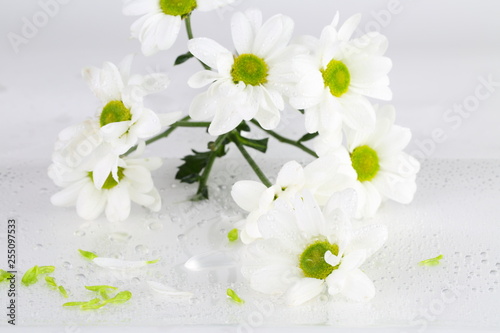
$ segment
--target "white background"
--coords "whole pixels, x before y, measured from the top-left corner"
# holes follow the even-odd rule
[[[500,3],[495,0],[400,1],[376,0],[348,1],[320,0],[308,1],[296,0],[278,1],[238,0],[234,5],[218,11],[206,13],[195,12],[193,16],[194,35],[214,38],[228,48],[232,47],[229,28],[231,13],[253,7],[263,8],[265,18],[280,12],[292,17],[296,23],[296,35],[306,34],[319,35],[323,26],[331,22],[336,10],[340,11],[342,21],[354,13],[361,12],[365,15],[360,26],[361,32],[377,28],[389,38],[390,46],[387,54],[393,59],[393,69],[390,75],[395,105],[398,112],[398,123],[413,130],[415,140],[407,150],[411,153],[418,149],[428,157],[475,158],[500,158],[500,87],[496,87],[489,97],[474,107],[474,95],[480,84],[478,78],[491,76],[493,81],[500,82],[500,19]],[[59,6],[58,12],[22,44],[18,45],[16,53],[8,37],[10,32],[21,36],[26,19],[32,23],[42,9],[38,1],[0,0],[0,105],[2,117],[0,131],[3,138],[0,142],[0,157],[11,159],[31,158],[48,160],[58,130],[94,115],[99,104],[80,76],[81,68],[90,65],[100,66],[103,61],[119,62],[126,54],[137,53],[134,72],[143,73],[158,70],[169,72],[173,84],[164,93],[148,99],[148,103],[158,112],[188,109],[190,101],[199,91],[188,88],[186,79],[200,67],[194,60],[175,69],[171,66],[176,56],[186,51],[184,30],[172,49],[147,58],[141,55],[139,41],[129,38],[129,28],[134,18],[121,15],[121,0],[67,0]],[[181,157],[192,147],[204,148],[204,140],[197,138],[193,143],[191,129],[172,136],[176,144],[161,143],[153,149],[162,152],[162,156]],[[283,132],[292,136],[299,136],[303,131],[301,117],[295,117],[294,126],[288,126]],[[449,113],[453,107],[468,102],[472,110],[463,116]],[[438,127],[447,139],[434,145],[428,140]],[[270,152],[275,156],[289,156],[293,151],[272,146]],[[293,110],[286,110],[284,117],[297,116]],[[446,120],[447,114],[456,118]]]

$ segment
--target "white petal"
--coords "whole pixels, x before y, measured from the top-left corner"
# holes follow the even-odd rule
[[[216,68],[217,64],[217,59],[220,54],[230,53],[228,50],[213,40],[206,38],[195,38],[188,41],[188,49],[196,58],[200,60],[207,65],[212,68]]]
[[[173,45],[176,40],[180,30],[182,23],[182,19],[178,16],[164,15],[159,21],[156,27],[155,37],[156,39],[156,44],[159,50],[167,50]]]
[[[335,269],[326,279],[326,283],[328,287],[328,293],[331,295],[335,295],[339,293],[343,290],[348,276],[348,272],[341,269]]]
[[[349,272],[346,278],[344,287],[341,292],[345,296],[355,301],[364,302],[371,300],[374,296],[376,292],[372,281],[368,277],[360,269]]]
[[[150,191],[153,187],[153,182],[150,171],[146,168],[138,165],[133,165],[135,166],[130,166],[124,169],[123,173],[127,180],[128,180],[133,184],[134,190],[142,193],[146,193]]]
[[[302,304],[314,298],[320,294],[324,291],[325,287],[324,281],[322,280],[311,278],[302,278],[293,285],[288,291],[286,295],[286,300],[287,304],[293,306],[297,306]]]
[[[157,189],[155,188],[153,188],[148,194],[148,196],[152,197],[154,200],[152,204],[151,204],[145,206],[150,209],[153,212],[159,212],[161,209],[162,205],[162,201],[159,193]]]
[[[183,114],[180,110],[176,112],[165,113],[157,114],[157,115],[160,121],[161,127],[167,127],[181,119]]]
[[[369,225],[355,231],[350,242],[345,250],[345,254],[361,250],[365,251],[366,258],[370,256],[381,248],[386,241],[388,237],[388,231],[386,225]]]
[[[237,110],[238,110],[238,103],[234,103],[227,101],[225,104],[221,105],[219,110],[216,113],[210,125],[208,130],[211,135],[216,136],[221,135],[230,131],[237,127],[243,119]]]
[[[200,94],[193,99],[190,106],[189,113],[190,117],[195,120],[206,120],[212,118],[215,114],[218,103],[216,98],[209,96],[207,92],[203,92],[205,93]]]
[[[372,105],[368,100],[361,96],[354,96],[347,93],[339,99],[343,107],[342,114],[343,119],[346,125],[351,128],[358,131],[370,131],[374,129],[376,119],[375,112]]]
[[[79,194],[83,186],[90,181],[88,178],[87,179],[83,179],[67,187],[51,196],[50,200],[53,205],[63,207],[71,206],[75,205]]]
[[[96,189],[93,184],[90,183],[83,187],[78,196],[76,203],[76,210],[78,215],[84,219],[89,220],[93,220],[97,218],[103,211],[107,201],[106,197],[102,191]]]
[[[338,269],[341,269],[345,271],[349,271],[354,270],[358,268],[363,264],[367,257],[366,252],[364,249],[357,249],[355,250],[345,254],[342,259],[340,268]]]
[[[241,54],[252,53],[252,48],[254,40],[254,32],[251,23],[245,15],[241,12],[237,12],[232,16],[231,21],[231,30],[233,42],[238,53]]]
[[[340,257],[335,255],[330,251],[328,250],[329,251],[325,252],[324,259],[329,265],[333,266],[337,266],[340,262]]]
[[[102,127],[101,127],[100,131],[105,141],[112,141],[117,139],[129,130],[130,125],[130,121],[123,121],[119,122],[116,122],[110,123]]]
[[[260,107],[254,117],[264,129],[269,130],[275,129],[278,125],[280,121],[281,117],[279,110],[276,108],[274,108],[270,110],[266,110]]]
[[[303,186],[304,182],[304,170],[302,166],[298,162],[294,161],[290,161],[283,165],[283,166],[279,172],[277,177],[276,184],[283,188],[283,187],[296,186]]]
[[[185,262],[184,267],[189,270],[194,271],[199,271],[209,269],[214,269],[224,267],[231,267],[236,264],[235,259],[231,257],[226,253],[221,251],[212,251],[190,257],[190,259]]]
[[[159,50],[157,42],[157,29],[161,21],[165,16],[162,12],[157,14],[153,14],[149,19],[145,21],[141,28],[140,33],[138,37],[141,42],[141,50],[145,56],[150,56],[158,52]]]
[[[416,191],[417,186],[416,184],[415,177],[403,177],[397,174],[380,170],[378,173],[376,178],[371,181],[377,189],[386,197],[392,200],[396,201],[400,203],[407,204],[412,201]]]
[[[374,185],[369,181],[364,182],[358,187],[356,189],[358,192],[358,208],[356,216],[358,218],[364,217],[369,218],[374,216],[380,206],[382,200],[380,194]]]
[[[156,114],[156,113],[151,110],[147,109],[143,109],[143,113],[137,121],[131,128],[131,134],[135,135],[139,138],[144,139],[151,137],[159,133],[161,129],[161,125],[160,120]]]
[[[112,153],[108,153],[97,162],[93,170],[93,181],[97,189],[101,189],[103,185],[111,173],[116,173],[118,165],[118,161],[119,159],[118,155]],[[118,179],[114,176],[115,180]]]
[[[361,14],[355,14],[345,21],[341,28],[340,28],[338,32],[338,36],[340,40],[347,41],[349,40],[359,24],[359,23],[361,19]]]
[[[200,88],[210,84],[220,78],[219,74],[212,71],[204,70],[205,71],[200,71],[191,76],[188,81],[188,85],[192,88]]]
[[[235,0],[197,0],[197,5],[196,10],[203,11],[201,12],[209,11],[222,7],[229,4],[233,3]]]
[[[125,270],[141,268],[146,266],[150,264],[146,261],[131,261],[112,258],[97,257],[92,260],[95,264],[101,267],[106,268],[118,270]]]
[[[107,205],[105,211],[107,219],[112,222],[122,221],[128,218],[130,214],[131,205],[129,191],[127,186],[123,184],[118,184],[113,188],[109,190],[108,196],[108,200]]]
[[[254,47],[253,51],[259,56],[263,58],[271,57],[275,53],[283,50],[290,40],[293,32],[294,23],[292,19],[284,15],[278,14],[267,20],[259,30],[255,38]]]
[[[258,209],[260,199],[263,193],[266,189],[266,186],[259,182],[245,180],[243,181],[239,181],[234,184],[231,191],[231,195],[236,204],[246,211],[250,212],[254,210]]]
[[[195,295],[193,293],[184,291],[180,291],[170,286],[166,285],[153,281],[147,281],[148,284],[150,288],[156,292],[169,296],[178,297],[176,296],[187,297],[191,297]]]

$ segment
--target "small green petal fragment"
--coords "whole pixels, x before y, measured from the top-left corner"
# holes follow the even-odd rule
[[[68,302],[63,304],[64,307],[75,306],[81,306],[89,303],[87,302]]]
[[[111,290],[115,290],[118,288],[111,286],[103,285],[100,285],[96,286],[85,286],[86,289],[91,291],[98,292],[101,297],[106,300],[109,298],[108,291]]]
[[[156,259],[156,260],[147,261],[144,263],[149,264],[154,264],[160,261],[160,259]]]
[[[54,272],[55,271],[55,267],[53,266],[40,266],[38,269],[38,274],[49,274]]]
[[[230,242],[236,242],[234,241],[238,240],[239,235],[238,233],[238,229],[235,228],[228,232],[227,237]]]
[[[5,280],[11,279],[10,278],[12,274],[1,269],[0,270],[0,282],[2,282]]]
[[[436,266],[440,264],[440,260],[444,258],[444,256],[442,255],[438,255],[437,257],[429,259],[424,260],[419,262],[418,265],[421,266]]]
[[[80,306],[81,310],[91,310],[98,309],[106,305],[106,302],[100,302],[102,301],[98,298],[96,298],[89,301]]]
[[[37,278],[39,274],[39,267],[37,266],[35,266],[27,270],[26,272],[23,276],[21,281],[23,285],[28,286],[36,283],[38,280]]]
[[[98,257],[95,253],[90,252],[82,250],[78,249],[80,250],[78,250],[80,254],[84,257],[89,260],[92,260]]]
[[[68,294],[67,292],[63,286],[59,286],[58,289],[62,296],[65,296],[63,297],[68,298]]]
[[[45,280],[49,286],[54,287],[52,288],[57,288],[57,283],[56,283],[54,278],[49,276],[47,276],[46,275]]]
[[[105,301],[105,303],[112,303],[117,304],[124,303],[128,301],[132,298],[132,293],[129,291],[124,291],[120,292],[114,297]]]
[[[226,294],[231,300],[239,304],[243,304],[244,302],[244,300],[243,300],[237,295],[235,291],[229,288],[228,287]]]

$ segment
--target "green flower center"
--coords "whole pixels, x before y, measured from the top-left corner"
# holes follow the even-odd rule
[[[113,188],[118,185],[119,182],[123,179],[124,175],[124,168],[120,167],[118,167],[117,176],[118,174],[118,181],[116,181],[113,177],[111,173],[108,176],[102,187],[102,189],[106,189],[108,190]],[[88,175],[92,181],[93,183],[93,172],[89,172]]]
[[[269,69],[265,61],[253,54],[243,54],[235,58],[231,71],[232,78],[235,83],[242,82],[246,84],[255,86],[266,83]]]
[[[343,62],[332,59],[327,65],[326,69],[321,69],[321,71],[325,86],[329,88],[332,95],[339,97],[348,91],[349,86],[350,82],[350,73],[347,67]]]
[[[357,173],[358,178],[357,179],[362,182],[372,180],[377,174],[380,168],[378,155],[376,151],[370,147],[366,145],[360,146],[354,149],[350,155],[353,167]]]
[[[335,266],[332,266],[325,261],[324,257],[326,252],[329,251],[334,255],[338,255],[338,245],[334,244],[331,244],[327,241],[318,240],[308,246],[300,256],[300,267],[304,273],[305,277],[320,279],[324,279],[330,275],[333,270],[337,269],[339,265]]]
[[[161,10],[167,15],[175,16],[179,16],[183,17],[191,13],[197,6],[196,0],[160,0],[159,2]]]
[[[111,123],[124,121],[128,121],[132,119],[131,111],[124,105],[122,101],[111,101],[105,105],[101,113],[100,118],[100,123],[101,127]]]

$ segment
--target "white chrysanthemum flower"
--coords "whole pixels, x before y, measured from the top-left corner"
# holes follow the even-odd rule
[[[317,131],[330,133],[335,136],[335,140],[340,144],[343,127],[359,130],[371,130],[375,122],[375,113],[371,104],[366,97],[389,100],[393,97],[391,91],[388,87],[389,80],[387,75],[392,66],[391,60],[383,55],[387,47],[387,39],[378,33],[370,33],[356,39],[350,39],[360,21],[360,15],[356,15],[350,18],[337,30],[339,18],[338,12],[332,24],[324,28],[319,40],[312,38],[304,39],[308,48],[312,50],[310,55],[301,55],[294,60],[294,71],[299,79],[296,88],[290,99],[290,104],[297,108],[305,110],[305,125],[308,132],[312,133]]]
[[[305,192],[297,196],[292,202],[292,207],[288,204],[281,205],[281,200],[275,204],[275,208],[259,219],[259,228],[262,234],[262,238],[245,247],[242,254],[242,273],[249,281],[252,288],[262,293],[284,295],[289,305],[300,305],[322,294],[326,289],[330,295],[341,294],[350,299],[358,301],[368,301],[375,295],[375,289],[371,280],[359,268],[365,260],[381,247],[387,238],[387,230],[385,226],[374,225],[353,229],[350,221],[343,209],[341,196],[336,196],[331,199],[322,212],[310,193]]]
[[[104,140],[117,147],[122,155],[141,140],[149,138],[159,133],[162,127],[171,124],[180,118],[181,114],[177,112],[168,114],[158,115],[143,105],[143,96],[165,89],[169,82],[166,75],[158,73],[142,76],[138,75],[130,76],[130,69],[133,57],[128,55],[119,66],[109,62],[105,62],[102,68],[92,67],[84,69],[82,73],[90,88],[102,103],[103,107],[98,114],[101,134]]]
[[[258,221],[260,217],[274,207],[274,203],[279,199],[283,202],[288,202],[304,189],[308,189],[320,204],[324,205],[333,194],[353,186],[355,174],[350,164],[348,153],[344,151],[345,155],[341,153],[321,159],[317,159],[304,168],[295,161],[286,162],[279,172],[275,184],[268,188],[259,182],[246,180],[236,182],[233,186],[231,194],[236,203],[244,210],[249,213],[241,225],[240,237],[243,243],[248,244],[261,237],[258,227]]]
[[[395,110],[393,106],[384,106],[377,109],[377,120],[374,130],[370,132],[365,132],[350,130],[346,131],[346,137],[352,165],[357,175],[357,180],[354,187],[358,193],[358,204],[357,217],[372,217],[376,212],[384,199],[390,199],[404,204],[412,202],[416,189],[416,175],[420,167],[419,161],[402,151],[407,145],[411,138],[411,132],[408,128],[404,128],[394,124],[395,118]]]
[[[211,84],[207,91],[197,96],[192,102],[189,113],[194,120],[212,120],[209,129],[210,134],[218,135],[231,131],[243,120],[248,120],[255,118],[265,129],[274,129],[280,121],[280,111],[284,109],[284,101],[281,92],[290,80],[287,76],[290,68],[286,64],[295,49],[287,45],[292,35],[294,23],[290,18],[283,15],[275,15],[263,24],[261,11],[250,10],[244,13],[237,13],[233,15],[231,23],[232,35],[237,54],[233,55],[230,51],[211,39],[203,38],[196,38],[189,41],[188,46],[190,51],[193,55],[216,71],[201,71],[195,74],[189,79],[188,84],[195,89]]]
[[[276,184],[268,188],[260,182],[245,180],[236,182],[232,188],[231,194],[236,204],[249,213],[245,220],[240,233],[240,237],[243,242],[247,244],[261,237],[257,222],[260,217],[272,208],[276,199],[281,198],[286,201],[296,195],[296,193],[303,190],[305,182],[304,171],[301,165],[294,161],[290,161],[285,164],[279,172],[276,180]]]
[[[93,179],[94,173],[89,170],[76,169],[68,167],[64,169],[54,163],[49,169],[49,176],[64,189],[51,197],[51,202],[57,206],[76,206],[77,214],[84,219],[89,220],[96,219],[104,210],[108,221],[122,221],[129,217],[131,200],[148,208],[153,211],[158,211],[161,207],[161,199],[151,177],[151,171],[160,167],[162,163],[160,158],[129,159],[119,159],[116,179],[110,172],[101,189],[96,188]]]
[[[141,42],[143,54],[147,56],[152,55],[161,50],[166,50],[170,48],[176,40],[182,24],[182,20],[194,10],[205,11],[210,11],[234,2],[234,0],[127,0],[124,5],[123,14],[130,16],[142,16],[131,25],[131,34],[133,38],[137,38]]]

